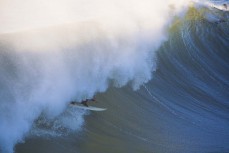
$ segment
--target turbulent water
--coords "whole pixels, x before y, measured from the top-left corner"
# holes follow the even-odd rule
[[[229,152],[229,32],[229,16],[228,9],[222,5],[228,1],[176,1],[170,0],[166,3],[158,1],[153,2],[145,0],[140,2],[136,1],[129,2],[125,1],[84,1],[58,0],[54,6],[52,0],[45,1],[41,4],[34,1],[28,1],[22,4],[17,0],[0,1],[0,21],[4,21],[0,29],[0,152],[5,153],[51,153],[93,153],[104,152],[115,153],[128,152],[135,153],[144,152],[165,153],[169,152],[180,153],[223,153]],[[95,96],[97,103],[91,104],[100,107],[106,107],[107,111],[99,112],[86,111],[69,106],[69,102],[73,100],[79,101]],[[28,12],[35,13],[30,16]]]

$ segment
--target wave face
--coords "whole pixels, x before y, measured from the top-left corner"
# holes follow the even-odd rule
[[[70,0],[63,2],[59,0],[53,11],[63,9],[64,14],[54,14],[50,13],[52,1],[42,2],[48,10],[41,11],[42,6],[28,3],[20,4],[18,8],[30,8],[19,15],[11,13],[11,21],[3,15],[0,18],[6,21],[0,30],[0,63],[0,85],[1,94],[0,117],[0,152],[11,153],[17,143],[16,152],[61,152],[165,152],[228,152],[229,131],[229,93],[228,52],[229,46],[228,12],[197,3],[188,9],[189,3],[168,1],[168,3],[146,1],[127,3],[119,1],[115,2],[98,1],[85,4],[79,7],[76,2]],[[106,112],[99,113],[80,110],[68,106],[69,102],[73,100],[79,101],[92,97],[96,94],[97,104],[108,108]],[[27,15],[28,22],[17,22],[23,20],[23,16],[33,9],[37,10],[37,22]],[[13,8],[1,9],[1,14],[7,14]],[[57,16],[61,18],[53,20]],[[105,16],[103,12],[108,12]],[[215,6],[215,3],[209,3]]]
[[[36,129],[30,133],[37,133],[34,135],[40,135],[54,131],[52,135],[59,135],[58,132],[63,131],[79,130],[84,123],[83,116],[85,112],[70,112],[63,116],[57,119],[55,118],[62,114],[72,100],[80,101],[86,98],[92,98],[96,93],[105,92],[110,86],[122,87],[130,83],[135,90],[152,78],[152,72],[156,69],[155,52],[166,38],[167,33],[166,30],[173,16],[182,11],[181,6],[187,6],[183,2],[175,4],[172,0],[169,0],[166,5],[158,0],[154,2],[146,0],[144,2],[134,1],[90,0],[86,1],[76,0],[42,0],[38,2],[35,0],[27,0],[22,3],[18,0],[6,0],[1,2],[0,9],[0,18],[1,22],[0,33],[0,57],[1,67],[0,71],[1,75],[0,82],[1,89],[0,122],[0,147],[3,152],[13,152],[14,145],[22,141],[29,133],[31,129]],[[38,125],[33,124],[36,120]],[[173,5],[172,9],[169,5]]]

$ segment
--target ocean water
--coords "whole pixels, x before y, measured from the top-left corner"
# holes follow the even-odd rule
[[[91,1],[83,1],[59,0],[54,4],[52,0],[42,1],[41,5],[34,1],[28,1],[22,4],[16,0],[12,6],[13,0],[7,0],[0,5],[0,20],[4,21],[0,29],[0,153],[101,153],[225,153],[229,152],[229,39],[229,15],[228,8],[221,6],[228,1],[176,1],[170,0],[165,2],[155,1],[105,1],[101,0]],[[89,104],[99,107],[106,107],[106,111],[98,112],[83,110],[68,105],[71,100],[79,101],[95,96],[97,103]],[[31,17],[27,12],[32,12]]]

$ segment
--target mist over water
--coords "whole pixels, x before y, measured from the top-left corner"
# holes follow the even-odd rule
[[[210,47],[203,40],[211,36],[206,35],[204,29],[210,33],[215,30],[219,33],[223,31],[218,37],[222,52],[227,45],[226,28],[217,31],[220,25],[213,30],[208,26],[229,17],[223,13],[218,12],[222,10],[227,11],[221,6],[226,1],[207,1],[169,0],[165,1],[157,0],[152,1],[148,0],[139,1],[111,0],[24,0],[22,4],[21,0],[2,0],[0,4],[0,136],[0,152],[12,153],[16,144],[24,141],[25,137],[33,136],[38,137],[62,137],[67,136],[72,132],[79,132],[84,124],[84,117],[88,112],[81,110],[77,110],[68,106],[69,102],[73,100],[80,101],[86,98],[91,98],[95,95],[106,92],[109,98],[103,98],[115,109],[125,112],[127,106],[117,109],[116,102],[108,99],[117,94],[116,99],[122,102],[133,102],[133,110],[140,113],[133,117],[131,112],[127,112],[128,120],[117,120],[111,115],[118,113],[111,111],[107,118],[101,118],[112,128],[119,131],[123,130],[125,135],[133,137],[145,142],[156,148],[159,146],[151,145],[158,141],[154,135],[144,134],[154,128],[153,121],[150,130],[146,129],[142,130],[139,135],[135,135],[142,126],[131,127],[131,119],[139,119],[135,116],[145,117],[151,107],[146,100],[148,96],[158,103],[153,111],[159,114],[172,114],[184,119],[189,117],[197,123],[201,120],[207,120],[212,117],[219,125],[209,120],[209,132],[213,129],[220,130],[217,141],[228,140],[228,134],[223,134],[227,129],[227,107],[220,108],[227,105],[225,101],[228,97],[223,89],[227,89],[227,74],[225,70],[228,64],[221,58],[226,56],[207,56],[217,60],[221,65],[217,71],[211,69],[206,65],[211,64],[207,58],[199,61],[205,75],[209,74],[207,86],[193,76],[186,79],[195,82],[192,86],[182,78],[178,82],[173,72],[178,72],[190,75],[192,71],[185,63],[194,57],[199,57],[197,46],[202,46],[194,40],[203,41],[204,47],[211,51]],[[185,58],[179,54],[175,57],[168,54],[161,53],[158,61],[157,51],[159,47],[167,41],[171,31],[179,27],[185,26],[178,35],[182,37],[182,41],[174,37],[172,45],[166,47],[171,49],[171,55],[173,55],[173,46],[177,51],[183,50],[194,56]],[[199,110],[200,117],[204,114],[198,104],[206,106],[198,98],[204,96],[214,98],[217,102],[217,115],[223,117],[219,118],[211,114],[207,117],[194,118],[199,113],[192,115],[191,111]],[[175,90],[181,94],[197,87],[206,92],[206,94],[200,93],[194,90],[186,95],[198,93],[198,97],[187,96],[187,105],[178,104],[182,109],[172,105],[179,102],[175,94],[172,95],[169,87],[175,88],[182,87]],[[199,25],[180,25],[180,20],[190,20],[185,16],[189,6],[193,6],[200,10],[191,20],[198,18],[204,22]],[[165,71],[160,67],[159,74],[151,89],[144,85],[154,78],[152,74],[156,71],[160,62],[165,64]],[[133,94],[128,90],[124,89],[125,95],[115,91],[109,92],[110,88],[115,87],[119,88],[130,85],[134,91],[138,90],[137,94]],[[166,127],[172,126],[176,119],[169,115],[169,119],[164,117]],[[217,88],[220,92],[219,97],[214,95],[216,89],[211,88],[215,83],[221,85]],[[185,128],[186,123],[178,125],[186,135]],[[176,58],[181,56],[185,62],[180,64]],[[133,99],[129,101],[128,96],[136,97],[139,103]],[[200,37],[191,37],[199,30]],[[170,146],[167,140],[159,145]],[[152,119],[163,127],[156,117]],[[190,113],[185,108],[193,105],[197,107],[190,107]],[[142,101],[147,107],[143,108],[140,104]],[[200,133],[211,138],[211,134]],[[171,103],[165,103],[170,96]],[[164,76],[160,76],[160,72],[166,72]],[[128,127],[134,131],[124,131]],[[179,134],[174,127],[175,136]],[[161,112],[161,105],[166,111]],[[143,84],[145,90],[139,89]],[[183,117],[181,112],[189,115]],[[208,145],[214,142],[206,142],[202,139]],[[151,122],[152,118],[145,118]],[[207,108],[211,106],[215,109],[212,105],[206,105]],[[180,43],[186,47],[181,48]],[[175,65],[174,69],[169,65]],[[160,93],[161,87],[164,92]],[[203,25],[208,27],[202,29]],[[193,133],[193,140],[196,140]],[[169,85],[164,88],[165,84]]]
[[[179,15],[186,7],[189,3],[186,1],[151,1],[147,0],[143,1],[112,1],[98,0],[94,1],[90,0],[86,1],[60,0],[41,0],[43,1],[27,0],[22,2],[18,0],[5,0],[0,2],[0,74],[0,147],[2,152],[13,152],[13,148],[15,144],[23,140],[33,125],[34,121],[42,114],[45,119],[41,120],[42,124],[46,124],[45,120],[54,118],[59,115],[64,111],[71,100],[81,101],[83,99],[93,97],[96,93],[106,91],[109,86],[121,87],[129,83],[132,85],[133,89],[137,89],[152,78],[152,72],[156,70],[156,60],[155,51],[159,48],[161,43],[167,39],[167,29],[171,23],[174,16]],[[84,112],[77,112],[74,115],[78,117],[71,121],[74,125],[67,127],[77,131],[83,123],[82,117]]]
[[[228,115],[229,117],[228,97],[229,86],[228,82],[229,74],[227,70],[229,65],[228,42],[229,35],[228,22],[228,12],[213,7],[205,6],[190,7],[182,18],[176,18],[172,23],[169,31],[167,40],[161,44],[155,55],[157,62],[156,69],[151,80],[141,86],[139,90],[135,91],[131,88],[131,81],[126,87],[118,88],[110,87],[103,93],[96,94],[97,103],[95,105],[99,107],[105,107],[108,109],[103,112],[91,112],[82,116],[83,124],[79,124],[78,128],[71,126],[77,124],[68,124],[79,113],[77,109],[71,109],[67,108],[61,115],[53,119],[49,119],[42,114],[36,121],[31,131],[32,135],[27,136],[24,143],[18,143],[15,148],[16,153],[47,153],[51,152],[60,153],[64,152],[73,153],[101,152],[118,153],[118,152],[145,153],[153,152],[160,153],[168,152],[175,153],[179,152],[190,153],[228,152],[229,140],[229,136],[228,132],[229,128]],[[214,20],[208,18],[209,16],[214,17]]]

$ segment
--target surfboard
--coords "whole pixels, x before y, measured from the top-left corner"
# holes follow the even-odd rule
[[[89,107],[83,105],[79,103],[80,104],[76,103],[78,104],[69,104],[73,107],[77,107],[76,108],[88,110],[95,111],[104,111],[108,108],[103,108],[91,106],[87,106]]]

